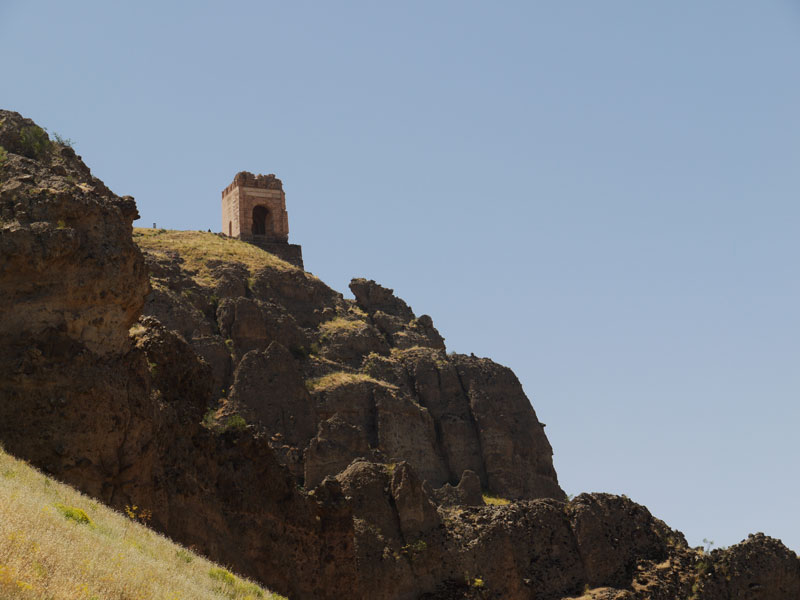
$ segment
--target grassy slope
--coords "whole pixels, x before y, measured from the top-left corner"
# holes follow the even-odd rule
[[[234,238],[227,238],[208,232],[170,230],[146,228],[133,228],[133,241],[144,250],[157,254],[171,252],[177,252],[184,261],[184,269],[194,273],[193,278],[200,285],[214,285],[214,280],[208,265],[209,260],[237,262],[244,264],[252,273],[269,266],[280,271],[300,269],[253,245]]]
[[[282,598],[236,576],[127,517],[98,503],[67,486],[53,481],[28,465],[0,450],[0,599],[103,600],[161,599],[166,600],[248,600]]]

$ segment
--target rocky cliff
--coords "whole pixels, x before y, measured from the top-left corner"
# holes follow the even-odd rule
[[[361,278],[351,282],[352,301],[309,274],[249,244],[212,234],[130,229],[137,212],[132,198],[119,198],[95,178],[70,148],[51,142],[44,131],[15,113],[0,110],[0,300],[0,439],[6,449],[113,506],[147,506],[156,528],[294,598],[800,598],[800,560],[777,541],[757,535],[730,549],[707,554],[688,548],[683,537],[628,499],[601,494],[583,495],[567,502],[552,465],[552,450],[535,413],[512,371],[487,359],[449,353],[430,316],[418,316],[388,288]]]

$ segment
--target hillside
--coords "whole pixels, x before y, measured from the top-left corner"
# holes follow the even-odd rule
[[[756,597],[771,600],[800,597],[800,559],[776,540],[758,534],[729,549],[706,553],[688,547],[682,536],[630,499],[604,494],[582,494],[569,501],[559,486],[545,430],[513,372],[489,359],[448,352],[430,316],[417,314],[390,289],[362,277],[351,281],[352,301],[314,276],[248,244],[214,234],[130,228],[137,215],[133,198],[116,196],[95,178],[71,149],[52,142],[19,114],[1,111],[0,144],[8,151],[0,172],[0,298],[6,308],[0,326],[0,439],[8,450],[111,507],[141,506],[156,530],[292,598],[508,598],[726,599]]]
[[[148,522],[148,512],[135,506],[126,507],[126,514],[118,513],[43,474],[0,450],[0,597],[7,599],[36,599],[69,600],[81,598],[159,598],[175,600],[277,600],[281,598],[178,545],[136,521]]]

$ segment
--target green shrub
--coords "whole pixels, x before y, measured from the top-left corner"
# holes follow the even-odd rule
[[[67,519],[75,522],[79,524],[87,524],[91,526],[92,522],[86,512],[79,508],[65,505],[61,503],[58,503],[54,505],[62,515]]]
[[[241,415],[235,414],[228,417],[225,421],[224,430],[235,430],[239,431],[244,430],[247,426],[247,422]]]
[[[56,132],[53,132],[53,136],[55,140],[55,142],[63,146],[73,148],[73,141],[69,138],[63,137]]]
[[[412,561],[416,560],[420,554],[426,551],[428,546],[424,540],[420,539],[412,543],[407,544],[401,547],[400,552]]]
[[[7,159],[7,152],[1,145],[0,147],[0,168],[2,168]]]
[[[189,552],[183,549],[176,550],[176,557],[182,561],[188,564],[194,560],[194,556]]]
[[[221,582],[227,585],[235,585],[236,581],[236,577],[231,573],[225,569],[221,568],[212,568],[209,572],[209,576],[213,579]]]
[[[32,159],[41,159],[48,153],[52,145],[44,129],[35,125],[26,127],[21,130],[19,139],[21,154]]]

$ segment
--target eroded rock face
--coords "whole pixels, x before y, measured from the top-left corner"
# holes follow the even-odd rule
[[[164,327],[152,316],[135,325],[150,288],[141,253],[131,238],[131,221],[137,216],[133,199],[117,197],[89,172],[72,150],[49,141],[44,132],[15,113],[0,111],[0,143],[9,152],[0,170],[0,299],[4,308],[0,320],[0,443],[10,452],[118,509],[134,504],[152,512],[152,525],[175,539],[295,597],[335,598],[356,590],[351,513],[337,485],[323,486],[314,498],[299,491],[294,477],[279,462],[265,437],[252,429],[214,431],[200,424],[214,400],[214,372],[185,338],[207,340],[217,335],[206,315],[208,301],[194,296],[180,268],[162,264],[164,277],[175,276],[180,289],[161,288],[157,303],[166,321],[180,323],[179,331]]]
[[[280,434],[286,442],[296,447],[304,448],[317,431],[317,419],[315,410],[296,361],[290,352],[278,342],[272,342],[265,352],[253,350],[245,354],[237,368],[230,396],[231,401],[241,407],[242,412],[261,423],[272,434]]]
[[[132,197],[121,198],[110,192],[89,170],[71,148],[52,143],[42,129],[13,111],[0,111],[0,143],[9,153],[0,173],[0,300],[4,316],[0,322],[0,337],[11,339],[55,331],[79,343],[97,355],[106,356],[123,353],[128,346],[127,331],[139,316],[149,284],[142,256],[131,238],[131,223],[138,215]]]
[[[734,547],[704,555],[687,547],[684,538],[628,499],[601,494],[582,495],[567,503],[552,465],[552,449],[513,372],[486,359],[448,353],[429,316],[419,317],[389,289],[360,278],[350,285],[356,300],[348,300],[309,274],[226,240],[224,261],[199,247],[152,245],[138,233],[151,275],[151,293],[141,255],[131,240],[132,200],[114,196],[71,151],[23,129],[35,126],[14,113],[0,112],[0,142],[10,153],[0,172],[0,288],[5,309],[0,326],[0,438],[6,449],[115,507],[133,504],[152,510],[153,527],[292,598],[537,598],[733,599],[750,597],[771,600],[800,597],[800,562],[781,543],[759,534]],[[517,502],[484,506],[483,492]]]

